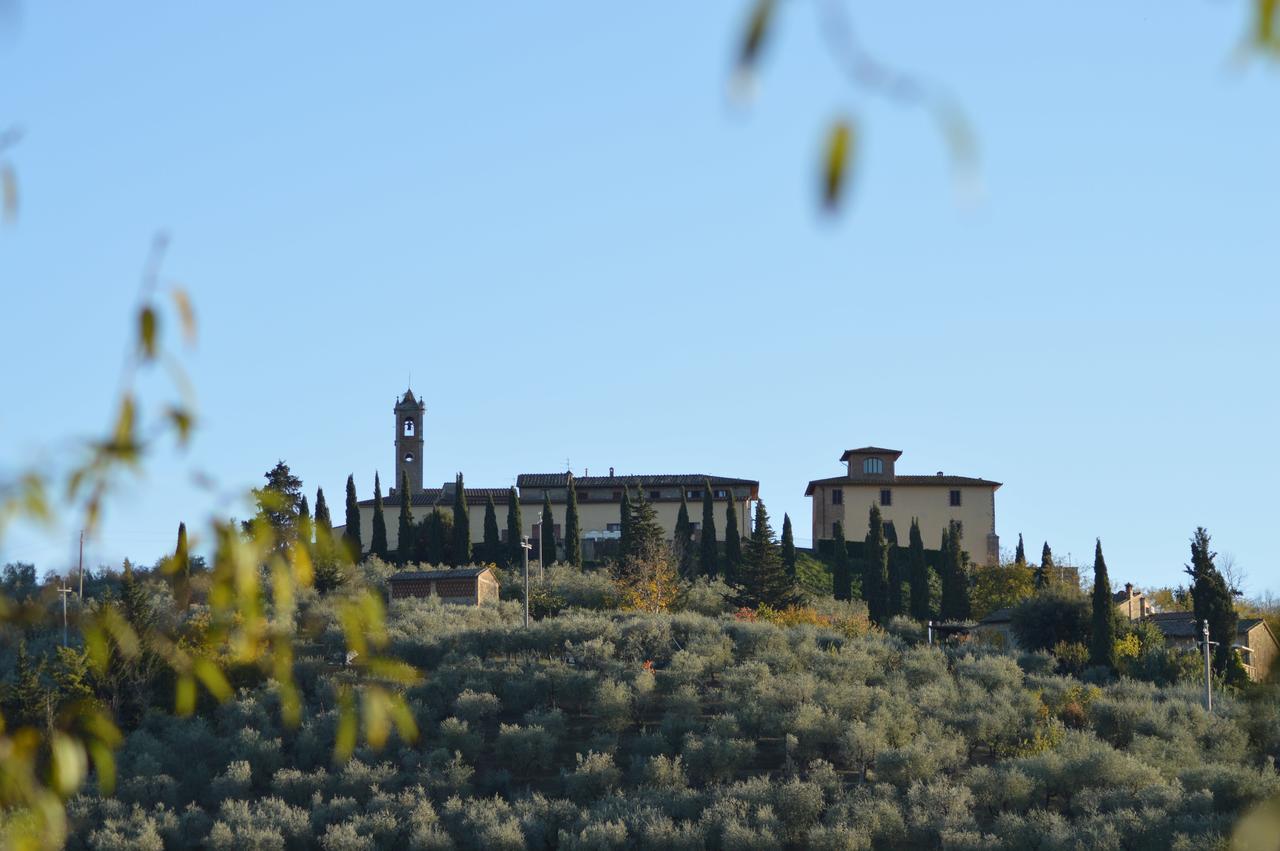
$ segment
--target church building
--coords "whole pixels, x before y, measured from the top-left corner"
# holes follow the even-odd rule
[[[753,504],[759,497],[758,480],[701,474],[616,474],[611,467],[607,476],[575,476],[570,472],[520,474],[517,478],[517,498],[521,509],[522,532],[534,546],[530,558],[536,561],[545,550],[540,539],[543,498],[550,500],[556,539],[556,557],[563,556],[563,533],[570,483],[576,494],[585,555],[590,558],[593,542],[618,539],[620,530],[620,505],[624,489],[630,488],[633,500],[639,489],[655,507],[659,523],[672,539],[681,498],[687,499],[695,537],[700,524],[704,489],[709,486],[715,507],[717,539],[723,540],[727,502],[734,500],[740,537],[750,535]],[[453,511],[456,483],[447,482],[438,487],[424,488],[425,439],[422,426],[427,406],[409,390],[394,405],[395,451],[394,479],[382,482],[387,489],[382,502],[390,551],[398,548],[398,516],[402,499],[408,498],[415,523],[420,523],[434,510]],[[472,544],[483,543],[486,504],[491,497],[495,505],[500,533],[505,542],[510,487],[484,488],[464,484]],[[373,514],[373,498],[359,501],[363,542],[368,546]],[[408,480],[409,494],[400,493],[402,478]]]

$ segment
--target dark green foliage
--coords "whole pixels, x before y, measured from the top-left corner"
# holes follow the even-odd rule
[[[556,561],[557,552],[556,547],[556,538],[554,528],[554,518],[550,501],[549,494],[544,494],[544,501],[542,509],[540,535],[540,546],[534,551],[538,552],[544,568]]]
[[[506,524],[507,531],[506,558],[507,564],[513,568],[522,565],[523,553],[522,543],[523,539],[523,529],[520,505],[518,499],[518,493],[516,487],[511,487],[509,491]]]
[[[1034,579],[1035,589],[1040,590],[1046,588],[1053,580],[1054,565],[1052,552],[1047,541],[1043,544],[1042,555],[1039,567],[1035,570]]]
[[[282,460],[264,474],[268,484],[251,492],[256,505],[254,519],[241,523],[245,532],[252,532],[255,523],[267,524],[273,531],[277,550],[284,552],[297,539],[302,506],[306,500],[301,491],[302,481],[292,474],[287,464]]]
[[[504,568],[507,566],[507,550],[502,546],[500,532],[496,516],[496,507],[491,494],[487,498],[483,532],[483,546],[484,550],[483,559]]]
[[[180,522],[171,571],[173,594],[177,607],[182,610],[187,609],[190,603],[191,590],[190,577],[191,573],[188,540],[185,522]]]
[[[907,600],[905,596],[907,575],[906,566],[899,549],[895,531],[894,535],[887,539],[887,548],[886,555],[888,582],[887,597],[887,617],[891,618],[907,614]],[[890,529],[895,528],[890,523]]]
[[[967,621],[971,616],[969,578],[962,543],[963,530],[961,522],[952,520],[944,534],[942,550],[943,561],[939,572],[942,585],[942,593],[940,611],[941,620],[951,622]]]
[[[317,488],[316,503],[314,518],[315,528],[317,535],[317,540],[321,533],[325,533],[326,537],[331,537],[332,528],[331,516],[324,495],[322,488]]]
[[[1019,533],[1015,554],[1015,564],[1022,566],[1026,565],[1026,557],[1022,533]]]
[[[789,515],[785,511],[780,544],[781,548],[781,556],[788,575],[794,583],[797,577],[796,564],[796,555],[792,525]]]
[[[402,566],[411,562],[414,548],[414,526],[411,507],[412,495],[409,486],[407,471],[402,471],[398,493],[399,503],[398,530],[398,544],[395,562]]]
[[[873,503],[869,512],[868,530],[865,541],[862,581],[862,596],[868,607],[868,613],[872,623],[879,625],[886,623],[890,614],[889,603],[888,546],[884,536],[884,527],[879,505]]]
[[[637,489],[635,500],[629,506],[629,529],[627,549],[623,550],[623,557],[641,560],[648,560],[659,556],[665,548],[665,534],[658,520],[655,507],[647,498],[642,489]]]
[[[470,564],[472,559],[471,546],[471,538],[463,475],[460,471],[456,477],[453,511],[452,534],[452,545],[450,561],[450,565],[462,567]]]
[[[1237,641],[1238,618],[1234,606],[1233,595],[1223,576],[1214,563],[1217,554],[1210,549],[1211,539],[1204,527],[1198,527],[1191,541],[1192,562],[1184,570],[1192,579],[1191,594],[1197,627],[1208,621],[1211,641],[1217,643],[1213,653],[1212,666],[1216,673],[1235,683],[1244,682],[1245,673],[1233,646]]]
[[[583,559],[582,554],[581,532],[576,491],[571,475],[567,487],[567,500],[564,529],[565,562],[576,567],[581,567]]]
[[[416,555],[416,560],[429,565],[445,565],[453,550],[454,531],[452,512],[447,513],[436,507],[423,520],[419,527],[418,538],[420,542],[420,548]]]
[[[910,585],[909,606],[911,617],[919,621],[928,621],[932,616],[930,601],[929,570],[925,557],[923,542],[917,518],[913,518],[909,535],[908,558],[908,577]]]
[[[682,489],[681,500],[673,535],[673,553],[681,578],[690,581],[696,578],[698,572],[696,559],[694,555],[692,538],[693,533],[685,491]]]
[[[379,476],[375,471],[374,503],[373,508],[370,553],[384,561],[390,560],[389,548]]]
[[[833,530],[834,544],[833,569],[833,595],[836,600],[847,601],[852,599],[852,569],[842,523],[837,521]]]
[[[702,522],[700,533],[700,567],[702,575],[710,579],[716,578],[719,574],[719,556],[712,493],[709,482],[704,480],[703,497]]]
[[[738,576],[735,604],[751,608],[767,605],[775,609],[782,609],[798,602],[793,579],[786,572],[764,503],[757,500],[754,527],[744,550]]]
[[[732,584],[737,583],[737,573],[742,561],[742,553],[741,540],[736,512],[736,503],[732,490],[728,490],[725,520],[724,552],[722,562],[722,572],[727,583]]]
[[[1018,644],[1022,649],[1032,651],[1038,650],[1051,651],[1060,643],[1073,644],[1087,644],[1090,632],[1091,607],[1078,588],[1060,584],[1049,586],[1013,608],[1011,627]]]
[[[343,536],[349,558],[353,562],[359,562],[363,554],[363,548],[361,522],[356,488],[353,475],[349,475],[346,485],[345,506],[345,526]]]
[[[1091,601],[1092,611],[1090,647],[1089,660],[1091,665],[1114,669],[1115,663],[1116,613],[1107,569],[1101,548],[1100,539],[1096,541],[1094,568],[1094,582]]]
[[[346,578],[343,568],[343,558],[334,539],[330,513],[322,489],[317,489],[315,517],[315,544],[313,552],[314,585],[321,594],[331,590],[342,584]]]
[[[297,538],[305,544],[310,545],[313,541],[312,529],[313,529],[311,514],[307,497],[303,495],[300,501],[297,518]]]

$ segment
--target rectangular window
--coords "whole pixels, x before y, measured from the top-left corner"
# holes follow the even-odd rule
[[[950,490],[949,501],[950,506],[955,507],[961,506],[961,490]]]
[[[728,494],[727,490],[723,489],[718,489],[714,491],[714,498],[721,499],[727,498]]]
[[[576,495],[578,501],[587,501],[590,496],[590,491],[583,491],[581,492],[577,492]]]
[[[843,504],[843,490],[840,488],[834,488],[831,492],[831,500],[833,505],[839,505]]]
[[[649,493],[649,498],[652,500],[657,500],[661,498],[661,492],[657,490],[651,490]]]
[[[693,500],[702,498],[702,490],[688,490],[686,493],[687,499]]]
[[[606,531],[613,533],[620,533],[621,529],[621,523],[608,523],[606,526]]]
[[[892,494],[890,489],[881,489],[880,494],[880,502],[881,506],[891,506],[892,502]]]
[[[700,527],[700,523],[696,522],[690,522],[690,530],[695,533],[699,531]]]
[[[612,498],[617,501],[621,501],[622,495],[622,491],[618,490],[613,491]]]

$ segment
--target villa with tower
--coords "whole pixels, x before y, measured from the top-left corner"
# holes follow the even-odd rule
[[[656,509],[658,519],[669,537],[673,537],[681,498],[688,501],[695,534],[700,520],[704,488],[710,487],[717,520],[717,534],[722,536],[728,500],[734,500],[740,536],[750,535],[752,505],[759,497],[759,483],[755,480],[698,473],[682,474],[623,474],[610,468],[608,476],[576,476],[572,472],[524,473],[517,476],[516,497],[520,505],[524,532],[534,545],[533,558],[545,549],[541,540],[540,514],[545,499],[551,504],[558,553],[564,552],[562,536],[570,486],[578,499],[578,514],[586,551],[589,556],[593,541],[616,539],[620,532],[620,505],[624,489],[641,490]],[[426,406],[410,389],[397,399],[393,408],[395,458],[394,477],[383,482],[388,489],[383,500],[389,546],[393,551],[398,545],[396,517],[403,499],[408,499],[414,522],[419,523],[437,508],[451,510],[455,500],[455,482],[447,482],[438,487],[424,487],[425,442],[423,428]],[[512,489],[505,487],[473,487],[469,483],[464,485],[472,544],[482,543],[486,504],[491,498],[498,511],[499,528],[505,541],[505,519]],[[359,500],[362,530],[371,529],[374,499]],[[401,482],[407,479],[408,493],[401,492]]]

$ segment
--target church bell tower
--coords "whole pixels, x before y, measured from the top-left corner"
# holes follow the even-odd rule
[[[425,413],[425,404],[417,400],[410,388],[397,402],[394,408],[396,426],[395,449],[396,453],[395,464],[396,475],[393,487],[399,490],[402,479],[402,474],[407,475],[411,495],[423,491],[423,452],[424,440],[422,432],[423,417]]]

